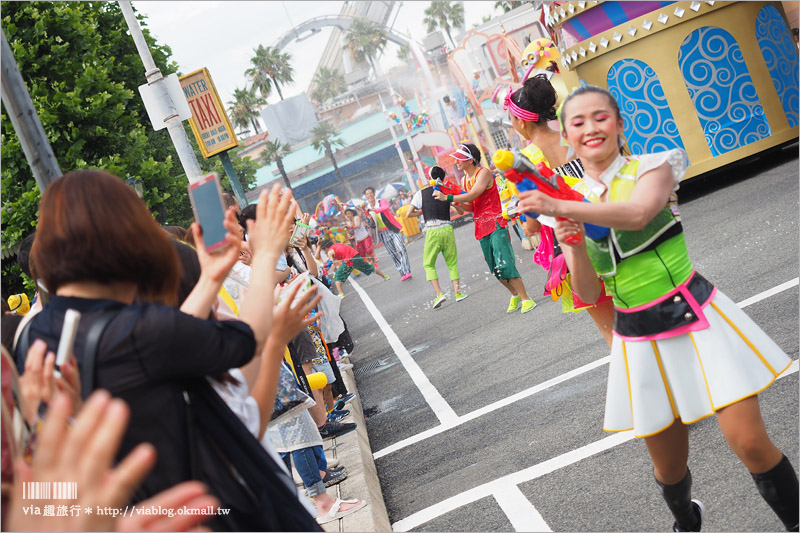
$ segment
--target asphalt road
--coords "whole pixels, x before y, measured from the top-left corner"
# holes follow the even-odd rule
[[[379,254],[381,267],[393,277],[385,283],[376,276],[357,280],[398,338],[393,347],[358,293],[348,283],[342,311],[357,345],[352,360],[387,508],[395,529],[429,531],[511,531],[546,527],[553,531],[634,531],[669,530],[673,521],[655,485],[644,443],[634,439],[609,440],[602,427],[608,365],[601,362],[609,350],[587,314],[561,314],[560,303],[542,295],[545,273],[512,235],[522,279],[539,306],[527,315],[505,313],[509,294],[488,272],[470,224],[456,229],[461,275],[469,299],[455,304],[443,260],[439,262],[439,276],[451,295],[440,310],[431,310],[433,291],[422,270],[422,238],[408,244],[414,279],[402,283],[384,249]],[[798,149],[796,144],[782,151],[705,179],[683,184],[680,194],[681,209],[689,250],[697,269],[737,303],[798,278]],[[780,531],[782,525],[763,501],[744,467],[727,447],[713,416],[690,427],[690,465],[694,479],[694,493],[709,509],[703,531]],[[779,380],[759,398],[769,434],[798,470],[798,372]],[[797,284],[748,306],[745,310],[795,361],[798,357],[798,288]],[[443,403],[432,408],[396,352],[400,343],[432,387],[425,394],[440,394]],[[585,366],[590,366],[557,383],[476,416],[474,411]],[[409,442],[426,430],[432,435]],[[442,431],[440,417],[449,427]]]

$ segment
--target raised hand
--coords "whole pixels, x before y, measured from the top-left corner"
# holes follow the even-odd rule
[[[256,220],[247,220],[248,234],[248,241],[254,256],[254,260],[258,260],[259,255],[277,257],[285,249],[289,242],[290,233],[286,230],[291,227],[294,221],[294,215],[297,205],[290,190],[280,194],[280,184],[275,184],[269,192],[263,191],[260,196],[256,209]]]
[[[66,422],[72,411],[72,402],[66,394],[57,391],[53,396],[37,444],[32,465],[28,466],[23,458],[17,459],[14,492],[10,506],[8,530],[17,531],[112,531],[115,526],[115,517],[106,514],[86,513],[82,510],[88,507],[124,508],[132,493],[155,463],[155,448],[147,443],[139,445],[115,467],[111,467],[129,419],[129,409],[122,400],[112,399],[108,392],[100,390],[92,394],[71,427]],[[27,482],[76,482],[78,499],[60,499],[38,500],[37,506],[52,505],[81,506],[80,515],[48,517],[26,515],[23,510],[23,485]]]
[[[194,530],[197,525],[209,517],[199,513],[195,514],[185,510],[204,510],[209,506],[218,507],[219,501],[213,496],[207,494],[206,487],[201,483],[194,481],[187,481],[174,486],[152,497],[137,504],[137,508],[146,510],[151,509],[158,509],[168,511],[182,509],[181,513],[142,514],[130,515],[118,519],[115,531],[124,532],[147,531],[152,532],[185,531]]]
[[[25,373],[19,378],[20,391],[25,418],[30,425],[34,424],[40,405],[50,401],[57,389],[69,395],[77,410],[79,410],[82,403],[80,381],[77,364],[73,355],[61,368],[61,376],[56,376],[55,369],[55,354],[47,351],[47,345],[43,340],[37,339],[29,348],[25,364]]]
[[[297,284],[289,293],[285,300],[274,309],[273,316],[273,328],[270,335],[275,335],[280,344],[287,344],[306,327],[323,315],[320,311],[313,316],[309,316],[310,311],[315,308],[322,299],[322,295],[316,295],[317,287],[313,285],[306,294],[304,299],[294,306],[292,304],[302,284]]]

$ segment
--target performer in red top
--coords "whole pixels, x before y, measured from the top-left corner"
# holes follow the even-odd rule
[[[344,297],[342,286],[355,268],[367,275],[371,275],[374,272],[383,277],[384,281],[391,279],[375,266],[365,261],[361,256],[356,249],[348,245],[340,243],[333,244],[329,239],[321,243],[321,249],[331,261],[340,261],[342,262],[336,271],[334,276],[334,280],[340,297]]]
[[[515,265],[516,259],[511,243],[507,227],[507,221],[503,218],[501,204],[496,184],[490,171],[479,166],[481,161],[481,153],[475,144],[461,144],[458,149],[452,156],[457,162],[457,168],[465,173],[462,186],[466,193],[457,195],[446,195],[439,191],[434,191],[434,197],[439,200],[459,203],[472,202],[476,238],[479,242],[489,268],[502,285],[508,289],[512,296],[507,310],[508,314],[521,307],[521,312],[525,313],[533,309],[536,304],[528,295]]]

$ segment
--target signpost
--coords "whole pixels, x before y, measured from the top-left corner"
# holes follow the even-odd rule
[[[238,141],[215,87],[209,72],[206,68],[202,68],[179,78],[184,95],[192,111],[192,116],[189,120],[190,125],[204,158],[208,159],[215,154],[219,156],[240,206],[244,207],[247,203],[245,195],[234,169],[227,151],[238,146]]]

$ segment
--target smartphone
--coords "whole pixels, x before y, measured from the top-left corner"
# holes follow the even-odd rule
[[[74,349],[74,344],[81,315],[80,312],[73,309],[68,309],[65,314],[65,318],[56,355],[56,369],[54,373],[57,377],[60,376],[60,367],[67,362]]]
[[[189,194],[196,221],[200,224],[203,235],[203,242],[207,251],[211,253],[221,250],[228,244],[225,238],[227,231],[223,225],[225,211],[219,179],[216,173],[212,173],[189,185]]]
[[[309,231],[310,227],[307,225],[300,222],[296,222],[293,231],[292,235],[290,239],[290,244],[294,246],[299,246],[304,240]]]
[[[284,287],[279,296],[278,301],[278,305],[286,299],[293,288],[297,285],[301,285],[301,287],[290,305],[293,308],[302,301],[305,301],[307,293],[313,285],[308,272],[303,272],[296,277],[288,284]]]

